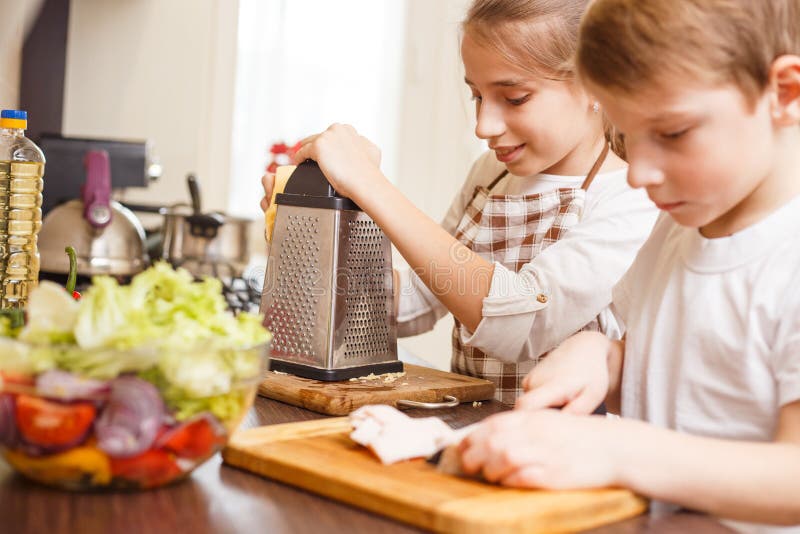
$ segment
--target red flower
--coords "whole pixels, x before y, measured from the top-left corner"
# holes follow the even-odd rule
[[[289,148],[285,143],[281,142],[280,143],[276,143],[271,146],[270,151],[273,154],[285,154],[288,152]]]
[[[287,164],[286,158],[278,156],[285,155],[290,161],[292,156],[302,147],[301,142],[298,142],[294,145],[290,147],[284,142],[277,142],[270,146],[269,151],[272,155],[271,161],[266,168],[266,172],[273,174],[275,173],[278,166],[282,164]]]

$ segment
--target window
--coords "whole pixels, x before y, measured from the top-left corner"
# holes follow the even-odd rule
[[[397,173],[395,157],[402,95],[403,48],[405,31],[406,0],[379,1],[368,0],[240,0],[237,70],[232,143],[232,172],[229,212],[251,217],[260,214],[257,200],[262,196],[259,178],[269,160],[268,149],[273,142],[282,141],[291,144],[310,133],[321,131],[334,121],[350,123],[384,150],[382,168],[387,176],[394,177]]]

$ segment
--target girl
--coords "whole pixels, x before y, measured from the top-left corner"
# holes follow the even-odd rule
[[[613,308],[626,329],[625,341],[614,341],[598,333],[582,332],[564,342],[525,381],[530,392],[518,400],[521,409],[489,420],[462,444],[464,469],[507,484],[556,488],[625,486],[656,500],[654,510],[668,502],[728,518],[735,528],[752,532],[783,531],[757,524],[795,525],[787,531],[800,532],[800,149],[800,0],[595,0],[585,19],[578,58],[582,77],[626,136],[631,184],[645,189],[663,213],[635,261],[614,290]],[[567,404],[566,411],[586,413],[605,396],[610,407],[621,406],[621,421],[540,409]]]
[[[304,141],[294,160],[315,159],[339,194],[352,198],[384,231],[414,271],[401,273],[398,318],[400,335],[414,335],[428,330],[449,310],[454,316],[452,370],[460,373],[490,379],[497,385],[496,398],[512,404],[521,390],[521,382],[540,357],[570,335],[582,329],[597,330],[619,338],[619,327],[607,310],[611,288],[627,268],[652,227],[657,212],[645,196],[626,185],[626,163],[608,147],[610,140],[599,105],[576,82],[571,58],[576,47],[578,24],[587,2],[583,0],[475,0],[463,24],[462,55],[467,83],[475,101],[477,118],[476,135],[488,142],[490,150],[478,159],[440,227],[412,204],[380,173],[375,147],[348,126],[336,125]],[[265,189],[270,192],[271,180],[265,179]]]

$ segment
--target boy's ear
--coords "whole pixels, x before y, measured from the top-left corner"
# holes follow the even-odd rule
[[[800,56],[792,55],[783,55],[775,59],[770,67],[769,78],[769,86],[772,91],[771,106],[773,119],[779,126],[788,126],[800,123]]]

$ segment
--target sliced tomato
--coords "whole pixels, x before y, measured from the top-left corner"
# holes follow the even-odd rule
[[[62,404],[26,395],[18,395],[16,402],[15,415],[19,430],[23,438],[29,443],[45,447],[61,447],[79,444],[87,435],[96,415],[96,409],[93,404],[84,402],[68,404]]]
[[[0,385],[4,382],[11,384],[27,386],[35,386],[35,379],[33,376],[7,371],[0,371]]]
[[[219,425],[215,425],[205,417],[193,421],[187,422],[166,433],[157,442],[159,446],[174,453],[178,457],[190,459],[197,459],[206,457],[216,452],[216,448],[224,443],[224,435]]]
[[[111,472],[113,476],[131,482],[137,482],[141,488],[155,487],[170,482],[182,473],[175,460],[173,455],[164,451],[156,450],[149,450],[136,457],[111,459]]]

